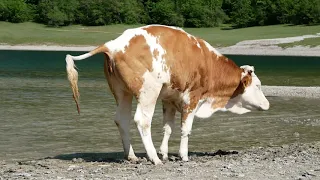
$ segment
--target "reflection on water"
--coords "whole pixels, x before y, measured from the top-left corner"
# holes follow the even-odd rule
[[[81,110],[81,116],[77,115],[76,108],[71,93],[67,79],[50,77],[44,78],[0,77],[0,159],[14,160],[38,158],[78,152],[92,152],[96,153],[103,152],[122,152],[122,146],[119,133],[113,121],[115,106],[114,100],[108,90],[107,84],[104,79],[80,79],[79,83],[81,96],[80,102]],[[270,146],[293,142],[308,142],[320,140],[320,99],[269,97],[271,107],[269,111],[261,112],[254,112],[243,115],[238,115],[220,112],[207,119],[195,119],[189,145],[190,151],[215,151],[219,149],[230,150],[247,148],[253,146]],[[155,112],[152,127],[153,138],[156,149],[160,146],[162,135],[162,111],[159,104]],[[169,144],[169,150],[172,154],[178,152],[180,137],[180,131],[179,114],[177,114],[176,127]],[[143,146],[133,121],[131,130],[133,146],[136,152],[144,152]]]

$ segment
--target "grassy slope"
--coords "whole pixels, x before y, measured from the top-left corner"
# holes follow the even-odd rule
[[[22,44],[37,44],[82,45],[97,45],[105,42],[119,36],[126,28],[137,27],[140,25],[116,25],[104,26],[88,27],[77,25],[59,28],[49,28],[44,25],[29,22],[25,23],[16,24],[4,22],[0,22],[0,43],[13,44],[11,45]],[[220,28],[185,28],[186,31],[192,34],[200,37],[206,40],[211,44],[215,46],[228,46],[244,40],[270,38],[274,38],[294,36],[310,34],[315,34],[320,32],[320,26],[298,26],[277,25],[273,26],[256,27],[228,30],[223,30]],[[320,44],[320,37],[315,40],[311,40],[313,44]],[[307,39],[305,43],[310,43]]]

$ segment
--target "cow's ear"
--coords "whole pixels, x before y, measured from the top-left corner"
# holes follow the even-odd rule
[[[251,83],[252,82],[252,78],[251,75],[246,75],[246,76],[242,78],[241,82],[244,88],[248,87]]]

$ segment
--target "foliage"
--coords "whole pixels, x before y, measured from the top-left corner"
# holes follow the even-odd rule
[[[174,9],[176,8],[175,5],[174,1],[168,0],[161,0],[157,2],[153,2],[149,1],[148,3],[149,11],[150,23],[155,24],[174,25],[179,26],[183,26],[184,22],[184,19],[181,14],[180,14]]]
[[[7,21],[15,23],[23,22],[28,21],[31,17],[31,10],[28,5],[23,1],[25,0],[0,0],[0,21]]]
[[[230,18],[230,22],[236,27],[244,27],[264,25],[269,25],[285,23],[289,23],[297,25],[300,24],[316,24],[320,23],[320,0],[239,0],[235,1],[229,0],[224,0],[223,4],[224,10]]]
[[[76,0],[67,0],[69,1],[61,0],[40,0],[38,6],[37,4],[37,9],[38,15],[36,21],[46,24],[50,26],[60,26],[72,24],[75,20],[75,16],[76,12],[79,2]]]
[[[133,24],[148,23],[149,18],[147,12],[145,12],[144,6],[142,2],[138,0],[123,0],[121,5],[122,7],[120,11],[121,17],[121,23],[128,24]]]
[[[93,25],[126,24],[159,24],[172,25],[186,27],[216,27],[223,23],[231,24],[237,28],[288,23],[297,25],[302,24],[306,24],[311,25],[320,23],[320,0],[116,0],[21,0],[0,0],[0,21],[19,22],[29,21],[29,20],[45,24],[51,26],[65,26],[71,24]]]
[[[181,10],[183,16],[186,20],[184,25],[187,27],[210,27],[217,26],[224,20],[226,16],[221,8],[222,2],[222,0],[189,0],[189,1],[183,4]]]

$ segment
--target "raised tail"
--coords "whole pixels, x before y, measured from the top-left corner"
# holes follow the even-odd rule
[[[70,82],[73,94],[73,97],[75,101],[77,108],[78,114],[80,114],[79,100],[80,94],[79,94],[77,82],[78,82],[78,73],[76,69],[75,69],[76,67],[74,63],[74,60],[82,60],[92,56],[99,53],[103,52],[109,55],[109,51],[107,47],[104,45],[102,45],[89,52],[79,56],[76,56],[66,55],[66,69],[68,77],[69,82]]]

